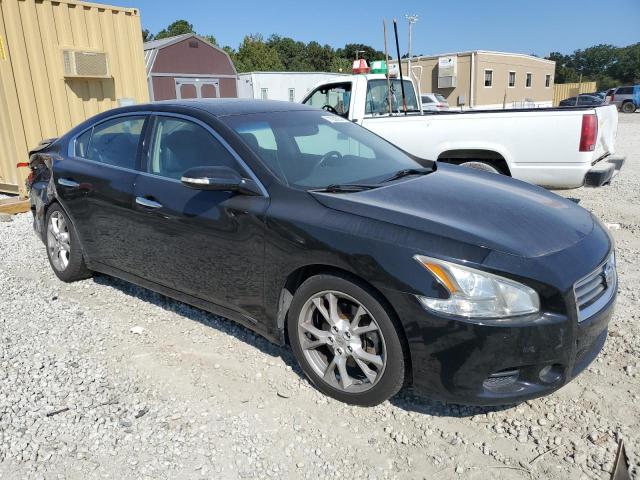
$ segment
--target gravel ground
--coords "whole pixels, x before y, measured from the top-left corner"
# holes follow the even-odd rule
[[[348,406],[324,397],[307,383],[289,352],[230,322],[105,275],[67,286],[56,280],[47,262],[44,247],[32,233],[29,213],[0,223],[0,478],[60,479],[342,478],[535,479],[606,479],[613,464],[617,438],[623,438],[635,467],[635,478],[640,478],[640,328],[639,321],[640,201],[640,115],[621,115],[618,141],[620,153],[627,155],[627,165],[611,187],[558,192],[574,199],[610,225],[617,242],[620,283],[619,303],[603,353],[578,379],[551,396],[510,407],[490,409],[447,405],[419,398],[407,391],[377,407],[368,409]]]

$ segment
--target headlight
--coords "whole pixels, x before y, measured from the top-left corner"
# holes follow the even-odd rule
[[[538,294],[529,287],[514,281],[482,271],[424,256],[417,255],[413,258],[432,273],[438,281],[449,292],[449,298],[443,299],[418,296],[419,300],[425,307],[431,310],[457,316],[483,318],[501,318],[528,314],[538,312],[540,308],[540,302]]]

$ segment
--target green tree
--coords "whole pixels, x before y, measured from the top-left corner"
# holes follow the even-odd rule
[[[142,32],[142,38],[143,42],[147,42],[152,40],[154,39],[154,35],[147,29],[143,29]]]
[[[212,35],[203,35],[202,37],[208,42],[215,46],[219,46],[216,38]]]
[[[237,52],[234,56],[234,62],[238,72],[263,71],[284,71],[284,66],[276,49],[266,44],[261,34],[252,34],[245,37]]]
[[[286,71],[309,71],[313,69],[309,60],[307,53],[307,47],[304,42],[294,40],[288,37],[281,37],[276,34],[272,34],[267,41],[267,45],[275,49]]]
[[[171,24],[165,29],[162,30],[155,35],[155,39],[162,39],[176,36],[189,33],[195,33],[192,24],[185,20],[181,19],[176,21]]]

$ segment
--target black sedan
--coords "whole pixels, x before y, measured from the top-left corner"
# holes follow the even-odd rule
[[[598,106],[604,104],[604,98],[601,97],[594,94],[581,94],[576,97],[571,97],[560,101],[559,106],[568,106],[566,107],[575,106]]]
[[[124,107],[101,114],[32,152],[29,184],[35,230],[45,243],[52,270],[65,282],[83,279],[95,272],[110,274],[237,321],[281,345],[289,344],[306,375],[323,392],[342,401],[363,405],[377,405],[409,384],[435,398],[469,404],[504,404],[548,394],[571,380],[597,356],[605,341],[616,294],[615,250],[609,234],[588,211],[543,189],[502,176],[413,157],[370,132],[338,116],[301,105],[269,101],[215,100],[174,102]]]

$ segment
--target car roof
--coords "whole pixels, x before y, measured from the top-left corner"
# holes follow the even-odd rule
[[[144,110],[157,111],[170,111],[171,107],[193,109],[204,111],[215,117],[261,113],[267,113],[293,111],[316,111],[317,109],[309,106],[293,102],[269,100],[246,99],[232,98],[219,98],[215,99],[193,99],[171,100],[147,103],[117,108],[108,113],[113,114]]]

